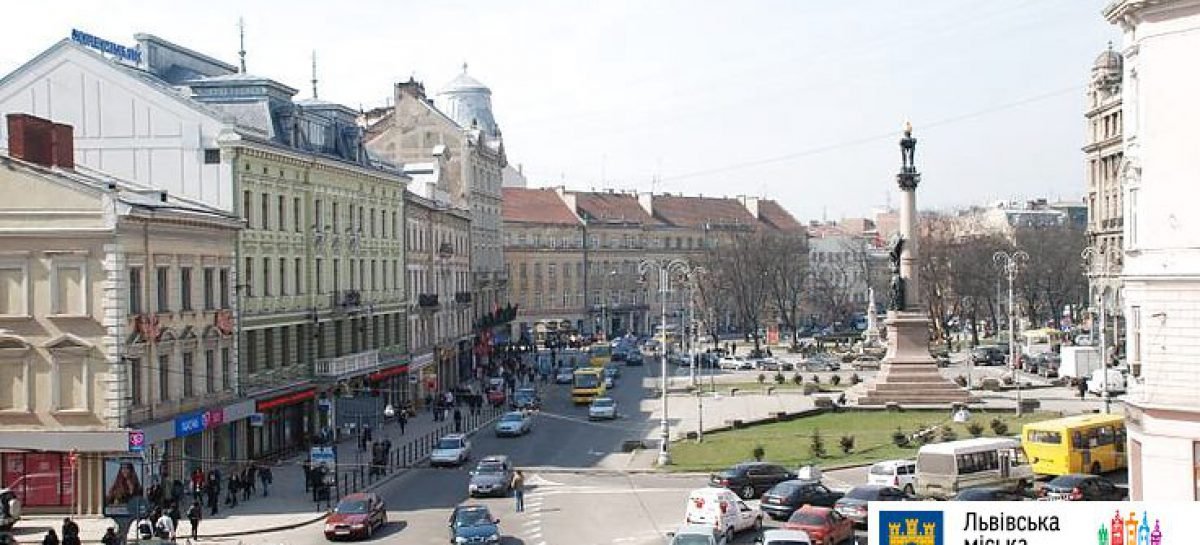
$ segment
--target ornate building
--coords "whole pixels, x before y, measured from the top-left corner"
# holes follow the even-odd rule
[[[1091,301],[1102,300],[1114,330],[1108,339],[1118,339],[1117,332],[1123,328],[1120,316],[1122,312],[1120,275],[1122,266],[1124,203],[1121,170],[1123,162],[1123,144],[1122,87],[1123,65],[1122,56],[1110,46],[1095,59],[1092,67],[1087,96],[1088,106],[1085,116],[1087,123],[1087,142],[1083,149],[1085,154],[1087,178],[1087,191],[1086,195],[1088,244],[1097,251],[1089,266],[1089,290],[1092,294]]]

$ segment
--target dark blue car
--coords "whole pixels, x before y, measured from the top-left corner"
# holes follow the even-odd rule
[[[460,544],[494,544],[500,542],[499,519],[494,518],[486,506],[478,505],[464,505],[455,508],[450,518],[449,526],[451,543]]]

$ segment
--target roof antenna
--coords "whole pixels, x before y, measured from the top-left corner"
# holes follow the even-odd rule
[[[311,81],[312,85],[312,92],[313,98],[315,101],[318,97],[318,90],[317,86],[318,82],[317,75],[317,59],[315,50],[313,50],[312,55],[312,77]]]
[[[246,54],[244,42],[245,29],[244,18],[239,17],[238,25],[239,31],[239,40],[240,48],[238,53],[240,60],[240,71],[243,75],[247,72],[246,63],[246,59],[245,61]]]

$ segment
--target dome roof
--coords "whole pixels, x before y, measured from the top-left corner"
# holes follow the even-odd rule
[[[467,66],[464,62],[463,67],[463,71],[440,91],[441,94],[461,93],[465,92],[490,94],[491,92],[487,86],[467,74]]]
[[[1094,59],[1093,69],[1100,69],[1121,71],[1123,60],[1121,55],[1112,49],[1111,42],[1108,48]]]
[[[452,119],[462,127],[468,129],[479,129],[491,136],[497,136],[499,132],[492,111],[490,96],[491,92],[489,88],[477,80],[468,75],[466,71],[467,66],[464,62],[463,72],[441,90],[438,97],[438,107]]]

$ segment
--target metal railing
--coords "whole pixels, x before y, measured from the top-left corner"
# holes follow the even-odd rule
[[[371,350],[339,357],[320,359],[315,362],[314,375],[322,377],[337,377],[379,367],[379,350]]]

